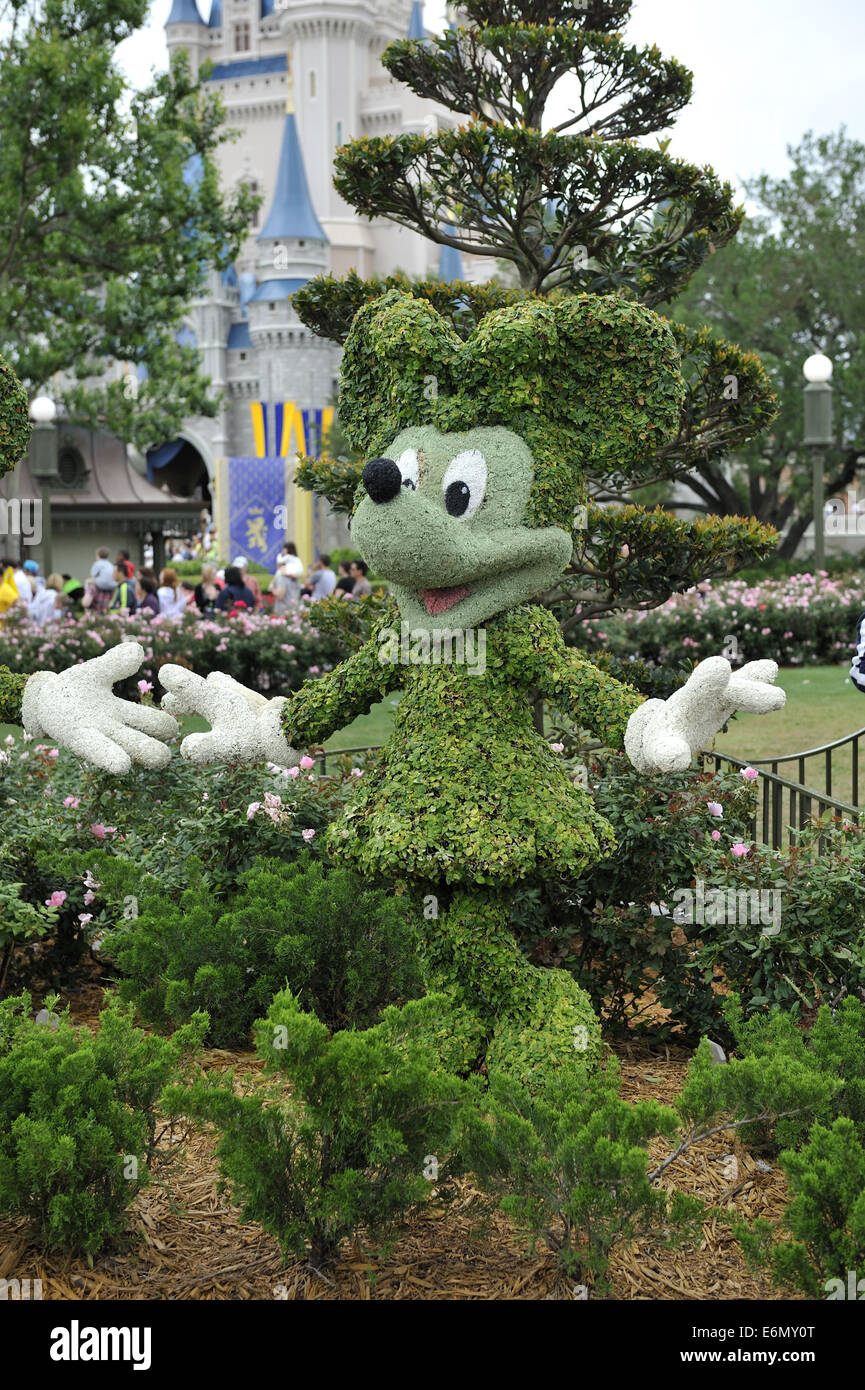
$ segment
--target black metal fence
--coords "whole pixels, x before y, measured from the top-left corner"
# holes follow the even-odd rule
[[[865,735],[865,728],[837,740],[802,752],[765,759],[744,760],[712,750],[702,750],[703,765],[710,761],[718,771],[724,765],[741,769],[751,766],[760,771],[757,812],[752,827],[752,837],[777,849],[788,843],[790,827],[800,829],[813,817],[821,818],[828,810],[835,816],[859,824],[862,811],[859,802],[860,741]],[[849,783],[851,800],[846,801],[833,794],[833,784],[837,786],[837,756],[833,766],[833,754],[850,747]],[[793,763],[799,778],[795,780],[779,774],[779,766]],[[808,782],[810,778],[825,783],[822,789]],[[848,783],[848,768],[843,769],[844,781]]]

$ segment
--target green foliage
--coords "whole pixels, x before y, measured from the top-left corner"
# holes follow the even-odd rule
[[[0,1002],[0,1212],[25,1217],[33,1224],[39,1240],[48,1248],[81,1249],[90,1259],[109,1240],[123,1234],[125,1209],[148,1180],[156,1145],[156,1101],[165,1084],[177,1077],[184,1058],[200,1045],[206,1019],[200,1015],[167,1042],[133,1027],[132,1009],[112,1000],[101,1014],[98,1035],[72,1025],[67,1011],[42,1024],[31,1018],[31,997],[26,993]],[[52,996],[46,1000],[49,1017],[57,999]]]
[[[780,579],[767,575],[748,583],[738,578],[713,585],[704,584],[652,610],[605,616],[602,621],[576,622],[571,639],[593,652],[598,646],[625,660],[633,655],[662,668],[686,650],[695,661],[717,654],[735,637],[738,660],[769,659],[786,666],[834,664],[851,659],[857,622],[863,607],[862,574],[849,574],[843,579],[807,572]],[[590,597],[580,616],[592,614]],[[730,519],[715,519],[718,525],[727,525]]]
[[[865,1149],[851,1120],[841,1116],[829,1127],[815,1122],[807,1144],[798,1152],[786,1149],[778,1160],[786,1175],[790,1197],[780,1231],[764,1220],[756,1221],[752,1229],[739,1222],[735,1231],[753,1266],[770,1265],[774,1281],[783,1287],[796,1288],[812,1298],[825,1297],[839,1299],[861,1297],[856,1288],[865,1262]]]
[[[848,1271],[862,1271],[865,1252],[865,1007],[860,998],[850,995],[837,1007],[821,1006],[808,1029],[779,1008],[761,1017],[746,1018],[735,995],[727,1001],[726,1015],[738,1053],[724,1065],[714,1065],[707,1045],[702,1045],[690,1066],[677,1107],[690,1134],[719,1120],[752,1121],[740,1129],[744,1138],[778,1154],[777,1162],[787,1176],[789,1197],[782,1220],[776,1225],[763,1220],[733,1223],[751,1265],[770,1268],[775,1282],[814,1297],[847,1297]],[[829,1280],[841,1280],[842,1291],[832,1289]]]
[[[99,654],[123,640],[139,640],[146,654],[140,667],[115,689],[124,698],[139,699],[138,682],[143,679],[157,686],[159,669],[166,662],[184,665],[204,676],[218,670],[269,696],[286,693],[338,659],[339,645],[317,629],[309,612],[300,609],[285,618],[245,613],[233,619],[220,614],[205,619],[189,614],[177,623],[137,615],[124,619],[105,614],[73,623],[57,623],[47,641],[45,629],[29,622],[24,614],[9,614],[0,632],[0,717],[6,722],[20,722],[20,703],[25,677],[17,673],[38,670],[61,670]],[[163,691],[156,689],[156,700]]]
[[[300,748],[318,742],[401,684],[406,688],[395,714],[394,732],[373,767],[360,779],[353,801],[327,831],[327,847],[335,858],[368,877],[436,883],[506,885],[555,872],[577,872],[613,848],[612,832],[587,795],[569,782],[560,761],[533,729],[529,692],[536,688],[602,738],[620,746],[628,716],[643,698],[628,686],[614,684],[591,663],[565,648],[553,616],[537,605],[509,610],[488,624],[484,674],[476,675],[465,665],[380,663],[377,637],[322,680],[305,688],[285,703],[283,728],[290,743]]]
[[[743,858],[723,857],[715,871],[705,873],[707,895],[711,886],[722,890],[727,904],[720,922],[714,922],[707,903],[704,915],[706,925],[683,925],[692,954],[688,969],[707,986],[719,972],[741,998],[746,1013],[777,1006],[796,1018],[807,1018],[820,1003],[865,988],[865,936],[861,916],[861,876],[865,858],[865,838],[857,828],[810,823],[787,850],[776,851],[755,842]],[[818,854],[818,842],[823,839],[823,852]]]
[[[427,1175],[430,1157],[437,1161],[436,1178],[442,1180],[454,1170],[462,1125],[475,1087],[440,1070],[427,1043],[411,1041],[418,1022],[423,1026],[433,999],[386,1011],[381,1023],[364,1031],[345,1030],[331,1035],[323,1023],[303,1011],[287,989],[275,997],[267,1018],[256,1025],[256,1048],[279,1080],[250,1094],[236,1095],[232,1076],[197,1082],[188,1090],[173,1086],[164,1098],[171,1111],[209,1120],[221,1131],[218,1149],[222,1172],[247,1219],[257,1220],[278,1239],[285,1255],[307,1256],[314,1269],[332,1260],[342,1239],[354,1235],[375,1243],[408,1210],[424,1201],[436,1185]]]
[[[466,1162],[486,1188],[503,1195],[501,1205],[532,1237],[553,1249],[565,1275],[602,1293],[609,1291],[608,1271],[612,1246],[617,1240],[630,1241],[641,1237],[671,1243],[703,1214],[700,1202],[656,1187],[648,1177],[647,1146],[656,1137],[672,1138],[678,1127],[677,1113],[652,1101],[626,1102],[619,1096],[620,1082],[616,1058],[608,1058],[605,1069],[583,1078],[565,1069],[540,1097],[531,1095],[513,1079],[492,1073],[482,1112],[476,1116],[466,1139]]]
[[[46,0],[36,7],[14,6],[15,22],[5,26],[0,43],[0,128],[4,133],[0,173],[0,242],[4,249],[0,319],[0,349],[31,393],[63,371],[69,374],[62,393],[70,418],[93,429],[105,429],[143,448],[174,435],[190,415],[214,415],[219,407],[194,349],[178,345],[175,336],[190,300],[203,284],[208,262],[224,269],[241,244],[257,201],[243,185],[227,196],[220,187],[217,150],[228,138],[221,101],[193,77],[183,55],[140,92],[126,82],[116,59],[117,48],[146,22],[147,0],[75,0]],[[119,380],[105,369],[117,361],[131,364],[130,377]],[[3,441],[21,453],[26,421],[19,422],[17,439]]]
[[[630,1032],[646,1028],[661,1036],[683,1029],[691,1035],[718,1028],[721,1001],[711,988],[712,972],[695,968],[693,937],[701,929],[680,927],[672,918],[675,890],[693,883],[696,873],[717,881],[727,844],[747,835],[755,798],[750,784],[734,773],[708,775],[695,770],[651,778],[636,772],[624,755],[604,754],[587,759],[575,752],[574,771],[584,777],[596,807],[615,833],[615,850],[580,876],[549,877],[545,884],[528,886],[517,895],[512,910],[512,924],[534,960],[569,970],[589,995],[610,1030]],[[715,846],[709,831],[723,825],[724,845]],[[711,801],[723,806],[723,820],[716,819],[706,808]],[[656,1002],[671,1010],[667,1024],[658,1021]],[[758,927],[742,927],[743,933],[758,934]]]
[[[689,324],[706,323],[735,342],[751,343],[762,358],[781,407],[771,430],[750,441],[737,441],[733,469],[719,460],[695,456],[689,482],[704,507],[720,515],[748,512],[785,533],[779,552],[792,558],[812,517],[812,450],[803,443],[801,362],[819,347],[832,355],[836,441],[825,453],[825,497],[840,496],[856,482],[865,414],[865,354],[862,331],[862,286],[865,273],[865,252],[860,231],[865,210],[865,144],[841,130],[828,135],[806,134],[796,146],[787,148],[792,168],[782,179],[763,175],[743,182],[753,212],[732,244],[708,259],[676,306],[676,316]]]
[[[665,321],[640,306],[612,296],[573,295],[551,302],[536,298],[488,313],[463,343],[426,300],[393,292],[359,310],[345,345],[339,419],[353,445],[368,454],[381,454],[407,425],[431,424],[443,431],[466,431],[476,425],[503,425],[520,435],[531,449],[535,470],[527,515],[528,525],[569,527],[588,472],[598,478],[625,472],[636,480],[660,444],[675,434],[684,395],[678,351]],[[605,426],[612,416],[618,422],[613,434]]]
[[[208,1038],[215,1047],[245,1042],[251,1026],[282,984],[291,989],[303,1008],[317,1015],[331,1030],[372,1025],[383,1007],[421,992],[416,940],[409,924],[405,902],[365,886],[344,869],[327,870],[319,862],[289,864],[273,859],[260,859],[240,876],[226,902],[215,902],[195,862],[186,864],[190,885],[177,901],[150,888],[144,891],[137,918],[123,922],[108,937],[104,947],[125,973],[119,984],[120,997],[134,1001],[145,1019],[161,1024],[186,1022],[199,1009],[206,1009],[210,1020]]]
[[[559,616],[564,633],[577,629],[579,645],[601,645],[593,629],[580,626],[590,617],[626,610],[628,615],[616,629],[616,651],[626,657],[634,653],[625,649],[625,633],[633,633],[634,610],[650,610],[641,620],[640,632],[657,622],[657,604],[664,598],[715,578],[725,579],[743,564],[771,554],[778,537],[773,530],[745,517],[701,517],[689,523],[657,506],[652,510],[629,505],[618,508],[589,506],[585,526],[575,530],[575,549],[571,564],[547,602]],[[723,642],[713,628],[713,640]],[[700,655],[717,654],[716,647]]]
[[[51,930],[38,941],[16,939],[7,982],[14,987],[66,988],[75,982],[92,941],[94,952],[105,930],[130,916],[147,891],[165,894],[176,905],[187,886],[190,865],[196,863],[210,900],[217,905],[234,889],[239,875],[264,857],[306,861],[323,857],[322,833],[357,782],[349,767],[335,759],[327,778],[299,769],[297,777],[275,767],[201,766],[174,755],[167,769],[134,768],[122,779],[85,766],[63,749],[54,759],[46,747],[18,740],[11,746],[12,763],[0,767],[0,786],[9,813],[0,850],[0,882],[22,884],[17,897],[50,923]],[[67,894],[60,908],[47,909],[44,902],[57,891]],[[363,754],[352,761],[363,766]]]
[[[30,428],[27,396],[16,376],[4,359],[0,355],[0,476],[11,470],[26,452],[30,434]]]

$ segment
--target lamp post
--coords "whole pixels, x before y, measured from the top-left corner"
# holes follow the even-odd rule
[[[832,389],[830,381],[834,367],[831,359],[821,353],[815,353],[804,362],[803,371],[807,384],[804,389],[804,444],[813,448],[814,545],[815,569],[822,569],[825,559],[824,530],[824,469],[825,451],[833,444],[832,421]]]
[[[29,452],[31,473],[39,484],[41,499],[42,559],[44,575],[48,575],[52,569],[51,489],[59,483],[58,462],[58,436],[55,422],[57,413],[56,403],[49,397],[43,395],[33,399],[30,405],[30,417],[33,424]]]

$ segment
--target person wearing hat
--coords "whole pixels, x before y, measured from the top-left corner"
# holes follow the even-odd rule
[[[233,563],[233,567],[240,572],[242,585],[249,589],[253,596],[255,610],[260,611],[263,605],[263,596],[260,586],[255,578],[248,574],[248,562],[244,556],[238,556]]]
[[[13,581],[18,591],[20,606],[29,612],[30,606],[37,587],[35,583],[27,569],[28,565],[36,564],[32,561],[28,561],[15,567],[13,575]],[[38,574],[38,566],[36,568]]]
[[[34,597],[44,590],[46,584],[46,580],[39,572],[39,564],[35,560],[29,559],[24,562],[22,567],[29,578],[31,586],[35,586],[34,591]]]
[[[278,558],[276,573],[269,587],[269,593],[273,598],[272,614],[276,616],[284,616],[291,606],[299,600],[300,594],[299,580],[290,571],[289,561],[293,557],[282,555]]]

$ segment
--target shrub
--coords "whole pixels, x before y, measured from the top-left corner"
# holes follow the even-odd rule
[[[255,1025],[256,1048],[278,1081],[247,1094],[236,1095],[233,1075],[196,1081],[190,1088],[170,1087],[164,1098],[169,1111],[211,1121],[220,1131],[218,1150],[222,1172],[247,1219],[257,1220],[277,1238],[285,1255],[306,1256],[317,1270],[333,1257],[342,1239],[355,1234],[377,1241],[410,1207],[422,1202],[454,1166],[466,1109],[476,1088],[441,1071],[426,1042],[412,1042],[413,1023],[426,1021],[436,997],[408,1004],[404,1010],[388,1009],[379,1025],[362,1031],[345,1030],[332,1034],[322,1022],[304,1011],[288,989],[275,997],[267,1018]]]
[[[706,925],[682,923],[690,957],[684,969],[707,989],[718,975],[740,996],[746,1014],[769,1008],[780,1008],[795,1018],[808,1020],[819,1004],[865,988],[865,922],[862,915],[861,877],[865,860],[865,837],[858,827],[814,822],[805,827],[788,849],[776,850],[754,843],[743,857],[723,856],[705,881],[721,890],[727,903],[719,921],[712,921],[707,908],[704,913]],[[818,840],[824,840],[823,854],[817,855]]]
[[[787,1178],[791,1197],[779,1227],[761,1219],[751,1227],[738,1222],[735,1231],[752,1266],[770,1265],[774,1282],[781,1286],[798,1288],[810,1297],[849,1298],[850,1272],[855,1286],[865,1266],[865,1150],[850,1119],[839,1117],[829,1128],[816,1122],[806,1145],[799,1152],[785,1150],[778,1160]],[[854,1288],[851,1297],[861,1297]]]
[[[649,1027],[668,1033],[674,1026],[698,1034],[714,1023],[720,1010],[710,986],[688,968],[692,950],[675,942],[685,940],[667,907],[676,888],[689,884],[702,866],[720,864],[724,849],[747,834],[755,796],[749,783],[736,773],[707,774],[696,770],[652,779],[636,772],[624,755],[607,753],[578,765],[600,811],[612,824],[618,843],[615,853],[580,880],[551,882],[543,887],[520,891],[515,902],[514,923],[533,959],[569,969],[589,994],[608,1026],[618,1031]],[[673,1014],[666,1026],[656,1017],[658,999]],[[718,803],[724,812],[720,819],[709,813],[709,803]],[[710,831],[723,825],[723,841],[713,842]]]
[[[840,574],[833,577],[822,571],[754,582],[738,579],[712,584],[707,581],[698,588],[676,595],[659,607],[584,621],[573,630],[574,640],[591,649],[599,645],[626,661],[633,656],[661,666],[688,656],[698,660],[723,652],[731,635],[736,638],[740,661],[768,658],[786,666],[841,663],[852,658],[856,622],[862,610],[862,575]]]
[[[263,1012],[277,990],[286,983],[304,1008],[315,1013],[331,1030],[370,1025],[385,1005],[420,994],[421,984],[416,943],[405,905],[382,890],[370,888],[345,869],[327,869],[318,862],[289,864],[264,858],[242,874],[224,905],[215,901],[195,862],[186,866],[190,884],[178,901],[149,887],[141,901],[139,917],[121,923],[106,939],[105,948],[127,976],[119,983],[120,997],[135,1001],[145,1019],[161,1024],[185,1022],[201,1007],[210,1014],[209,1041],[218,1047],[244,1041],[255,1018]]]
[[[122,1234],[125,1209],[148,1180],[156,1143],[156,1099],[165,1085],[176,1076],[185,1058],[201,1041],[205,1019],[200,1015],[168,1041],[153,1037],[132,1026],[132,1008],[113,1001],[102,1011],[98,1035],[72,1025],[67,1012],[49,1017],[57,998],[47,999],[48,1022],[40,1023],[31,1018],[31,997],[26,993],[0,1002],[0,1212],[29,1218],[46,1247],[80,1249],[91,1258],[109,1239]]]
[[[466,1140],[466,1162],[485,1187],[501,1195],[501,1206],[536,1240],[554,1250],[565,1274],[581,1283],[591,1282],[599,1293],[610,1288],[606,1277],[613,1243],[645,1236],[672,1241],[688,1234],[687,1228],[703,1211],[701,1203],[677,1193],[672,1195],[652,1184],[648,1174],[647,1144],[656,1136],[672,1137],[679,1127],[676,1112],[653,1101],[630,1103],[620,1099],[618,1066],[611,1056],[605,1069],[580,1078],[567,1069],[541,1096],[531,1097],[515,1080],[495,1074]]]
[[[61,670],[96,656],[123,640],[135,639],[143,646],[146,656],[140,668],[115,690],[125,698],[139,699],[138,681],[144,679],[157,687],[159,668],[167,662],[185,665],[203,677],[217,670],[268,696],[291,693],[307,679],[340,660],[340,648],[335,639],[317,630],[307,607],[299,604],[292,614],[282,617],[246,612],[233,619],[219,613],[209,618],[186,615],[180,620],[137,614],[127,618],[106,614],[74,620],[67,618],[49,627],[39,627],[13,611],[0,628],[0,663],[13,671]]]
[[[35,944],[18,937],[9,973],[9,984],[57,988],[70,986],[79,974],[92,940],[134,910],[142,878],[148,875],[175,900],[186,886],[186,864],[197,859],[210,894],[217,900],[232,890],[239,874],[263,856],[308,860],[321,857],[322,833],[355,784],[349,760],[329,759],[330,776],[320,777],[306,769],[286,770],[275,767],[201,767],[175,755],[166,770],[134,768],[122,779],[83,766],[68,752],[46,749],[11,734],[13,761],[3,783],[7,813],[0,856],[0,880],[21,884],[20,900],[51,919],[52,931]],[[61,907],[47,911],[44,902],[55,893],[66,893]]]

